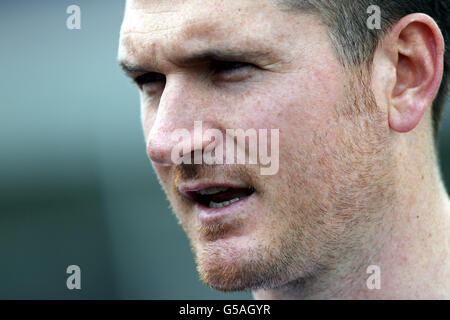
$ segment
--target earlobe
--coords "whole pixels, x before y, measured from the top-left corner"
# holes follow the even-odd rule
[[[399,132],[408,132],[414,129],[422,119],[425,112],[431,105],[439,89],[442,79],[443,69],[444,41],[440,29],[431,17],[423,14],[412,14],[401,19],[391,30],[389,36],[393,44],[390,50],[394,50],[393,54],[396,56],[396,78],[395,85],[390,95],[389,118],[389,124],[392,130]]]

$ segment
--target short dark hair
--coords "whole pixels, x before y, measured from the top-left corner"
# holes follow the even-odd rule
[[[445,0],[278,0],[280,5],[287,9],[311,10],[318,13],[329,29],[330,38],[337,52],[338,57],[345,67],[358,67],[364,65],[371,65],[379,41],[389,28],[405,16],[412,13],[425,13],[435,20],[442,32],[446,46],[443,79],[440,89],[433,103],[432,115],[434,135],[437,138],[448,91],[448,84],[450,65],[450,50],[446,47],[449,43],[450,29],[450,0]],[[377,5],[381,10],[381,29],[371,29],[367,27],[367,20],[369,16],[366,10],[372,5]]]

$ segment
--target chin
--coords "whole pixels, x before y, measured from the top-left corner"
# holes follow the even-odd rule
[[[290,269],[282,258],[278,258],[273,249],[265,248],[256,245],[250,241],[250,237],[241,237],[237,238],[230,238],[218,240],[197,246],[194,250],[197,266],[197,270],[201,279],[205,284],[218,291],[227,292],[243,291],[274,288],[281,286],[298,277],[298,274],[295,275],[288,271]]]

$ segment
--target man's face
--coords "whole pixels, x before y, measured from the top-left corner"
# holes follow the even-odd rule
[[[225,291],[276,287],[296,279],[313,276],[331,269],[344,257],[350,257],[372,223],[378,221],[375,211],[384,205],[377,200],[380,193],[389,194],[391,172],[387,118],[386,114],[378,109],[368,86],[363,86],[363,80],[341,66],[330,43],[326,28],[314,14],[282,12],[270,1],[254,0],[168,1],[129,1],[121,34],[120,59],[129,66],[140,66],[129,75],[138,79],[141,89],[141,115],[150,158],[174,211],[191,242],[201,278],[213,288]],[[193,131],[195,121],[202,121],[204,129],[214,128],[224,133],[226,129],[279,129],[279,172],[270,176],[260,175],[259,165],[168,165],[175,142],[170,139],[173,131],[183,128]],[[223,203],[224,199],[237,201],[219,208],[209,207],[210,200]],[[205,190],[212,192],[223,190],[219,195],[205,197],[208,201],[198,202]],[[210,187],[229,187],[216,191]]]

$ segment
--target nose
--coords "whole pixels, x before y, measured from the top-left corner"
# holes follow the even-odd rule
[[[210,118],[212,114],[208,109],[207,100],[205,96],[197,96],[192,87],[171,85],[167,82],[166,87],[161,97],[156,117],[147,138],[147,153],[154,165],[165,166],[171,166],[177,164],[177,158],[188,156],[190,160],[194,154],[197,158],[198,153],[203,151],[211,142],[205,139],[205,131],[209,129],[217,129],[214,120]],[[178,150],[183,150],[181,155]]]
[[[160,125],[161,121],[155,121],[155,125],[151,129],[149,136],[147,140],[147,153],[150,159],[155,165],[164,166],[170,166],[174,164],[171,160],[171,151],[174,146],[172,145],[170,137],[170,130]]]

